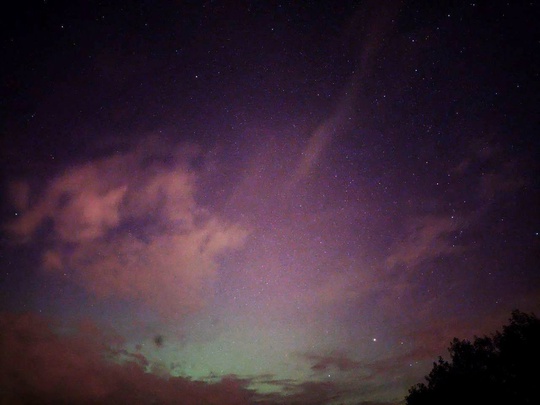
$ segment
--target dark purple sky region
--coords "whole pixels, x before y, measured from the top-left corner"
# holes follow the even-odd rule
[[[0,394],[6,402],[237,404],[401,404],[410,386],[420,381],[454,336],[466,338],[490,333],[506,322],[512,309],[540,312],[540,254],[538,98],[540,41],[537,4],[533,2],[433,2],[411,1],[271,2],[88,2],[51,0],[18,2],[2,15],[2,161],[0,312]]]

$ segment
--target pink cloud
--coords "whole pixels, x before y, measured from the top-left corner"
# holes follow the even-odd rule
[[[163,315],[172,316],[181,315],[201,308],[211,289],[211,282],[215,279],[218,268],[216,257],[226,249],[240,246],[247,233],[235,226],[214,228],[218,225],[208,223],[202,228],[183,234],[170,234],[156,235],[144,241],[129,236],[117,237],[112,242],[103,242],[80,246],[73,254],[65,253],[63,257],[70,269],[77,269],[74,274],[85,288],[99,297],[107,297],[116,296],[140,301]]]
[[[146,149],[136,148],[129,152],[92,161],[70,168],[46,184],[39,199],[16,219],[7,225],[7,230],[21,243],[31,242],[38,228],[49,220],[52,224],[47,250],[43,252],[42,266],[46,270],[71,274],[80,285],[98,297],[115,297],[136,301],[163,315],[170,316],[181,315],[202,307],[211,291],[211,286],[217,274],[219,257],[228,250],[241,248],[247,236],[247,230],[236,224],[227,222],[196,202],[196,188],[197,174],[188,168],[184,151],[180,149],[162,150],[149,144]],[[193,153],[188,147],[188,154]]]
[[[67,206],[63,208],[61,212],[56,215],[56,229],[61,238],[66,241],[79,242],[93,240],[104,235],[106,231],[117,226],[120,220],[119,211],[119,206],[126,192],[127,187],[123,186],[106,192],[101,194],[91,190],[80,190],[71,200]]]
[[[42,257],[42,264],[44,269],[53,271],[55,270],[59,270],[63,268],[63,258],[60,253],[53,250],[46,250]]]
[[[15,220],[8,224],[8,230],[23,241],[29,241],[39,226],[49,218],[53,221],[55,233],[65,242],[79,242],[91,240],[104,235],[106,231],[118,225],[120,219],[119,214],[120,204],[127,190],[127,186],[119,182],[117,178],[108,176],[109,171],[122,162],[114,158],[90,163],[73,168],[54,179],[47,185],[38,202],[31,206]]]

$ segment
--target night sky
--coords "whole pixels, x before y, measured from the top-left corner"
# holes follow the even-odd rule
[[[279,404],[401,404],[410,386],[421,381],[454,337],[469,339],[501,329],[514,309],[540,313],[540,134],[539,130],[540,6],[533,1],[348,1],[306,2],[58,1],[15,1],[1,16],[1,145],[0,402],[4,403]]]

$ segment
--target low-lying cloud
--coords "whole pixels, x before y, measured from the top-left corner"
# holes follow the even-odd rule
[[[148,371],[148,362],[141,354],[113,348],[109,339],[97,332],[97,328],[87,327],[62,335],[55,334],[48,325],[47,320],[31,314],[18,315],[3,313],[0,317],[0,397],[2,403],[16,404],[37,403],[115,403],[148,404],[152,403],[169,404],[248,404],[253,402],[254,392],[246,388],[249,382],[229,375],[214,383],[207,383],[180,377],[161,376]]]

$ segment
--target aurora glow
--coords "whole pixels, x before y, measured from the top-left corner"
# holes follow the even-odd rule
[[[3,17],[3,45],[7,58],[2,68],[4,111],[2,232],[0,399],[13,403],[65,400],[69,403],[288,404],[400,404],[410,386],[420,381],[454,336],[468,338],[490,332],[504,323],[513,308],[536,313],[540,309],[537,104],[538,86],[538,32],[533,3],[461,2],[446,6],[409,2],[338,2],[316,3],[206,2],[190,5],[169,1],[111,4],[51,1],[22,4]]]

